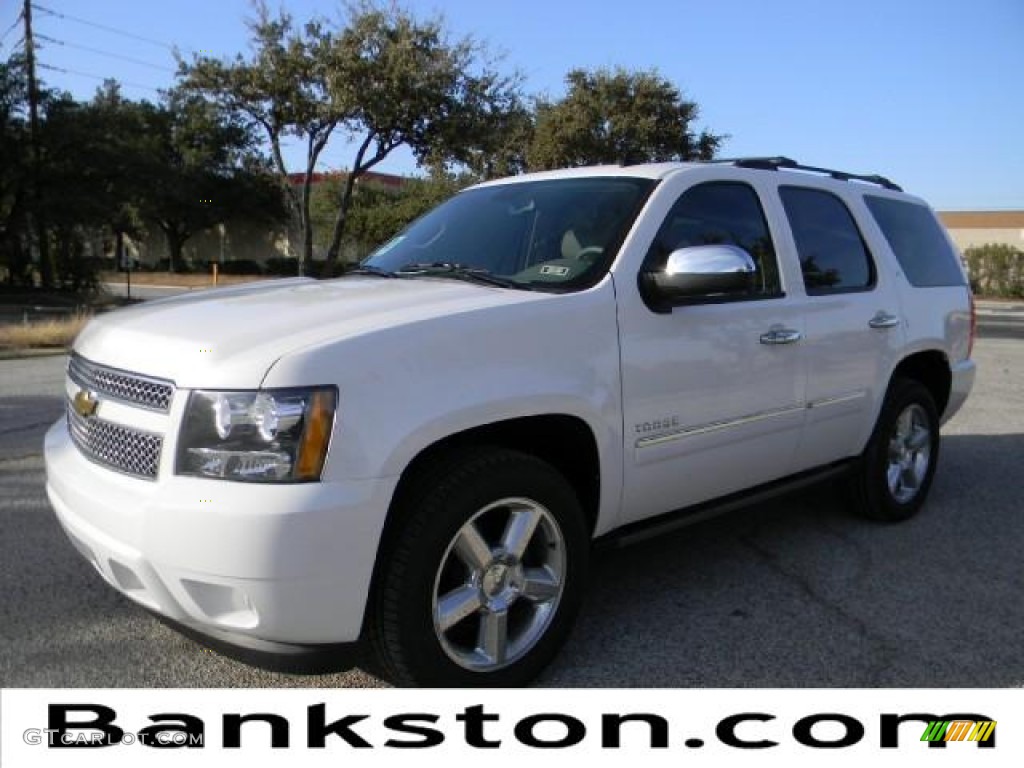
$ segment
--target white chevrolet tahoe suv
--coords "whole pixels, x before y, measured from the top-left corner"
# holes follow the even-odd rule
[[[826,476],[847,475],[858,506],[868,518],[890,522],[912,516],[925,500],[939,456],[939,426],[962,406],[973,382],[973,304],[959,257],[929,207],[884,178],[802,166],[784,158],[749,158],[715,163],[584,168],[510,178],[469,188],[418,220],[342,278],[264,282],[147,303],[93,319],[78,338],[68,364],[66,416],[48,431],[45,448],[48,496],[72,543],[114,588],[185,631],[274,659],[303,657],[367,637],[385,674],[397,684],[506,686],[527,683],[557,654],[580,607],[593,543],[636,538]]]

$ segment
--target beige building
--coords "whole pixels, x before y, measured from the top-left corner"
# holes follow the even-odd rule
[[[971,247],[989,244],[1007,244],[1024,252],[1024,210],[1008,211],[945,211],[938,214],[953,240],[962,252]]]

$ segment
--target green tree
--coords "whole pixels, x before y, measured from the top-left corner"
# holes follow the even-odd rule
[[[23,56],[13,56],[0,66],[0,264],[6,267],[8,281],[32,286],[37,268],[44,285],[49,288],[64,282],[65,274],[55,273],[52,248],[55,231],[54,222],[65,222],[69,215],[67,201],[63,201],[60,175],[54,171],[74,159],[62,153],[58,133],[48,125],[51,121],[57,124],[73,103],[70,98],[40,86],[36,87],[39,106],[39,158],[38,171],[33,164],[32,143],[28,126],[28,82]],[[33,251],[39,256],[34,266]]]
[[[217,105],[192,92],[176,89],[166,93],[162,105],[145,108],[145,144],[138,160],[140,176],[146,180],[146,187],[139,196],[140,214],[160,229],[167,240],[171,272],[180,264],[184,245],[193,235],[234,219],[259,219],[271,225],[285,220],[285,211],[280,189],[256,155],[256,138],[246,124]]]
[[[388,188],[365,178],[354,189],[342,249],[349,260],[359,260],[390,239],[412,221],[447,199],[472,182],[472,177],[443,175],[408,179],[397,189]],[[330,232],[330,226],[336,219],[340,192],[346,180],[341,176],[336,176],[316,186],[312,200],[312,217],[318,234],[318,245],[325,245]]]
[[[95,275],[95,257],[101,256],[101,232],[113,233],[117,238],[138,232],[137,197],[145,182],[137,172],[137,149],[146,128],[137,104],[123,99],[115,82],[107,81],[91,102],[79,103],[66,94],[48,93],[42,104],[39,135],[41,163],[38,192],[32,201],[37,219],[47,222],[45,230],[38,236],[46,241],[46,250],[54,259],[56,268],[55,285],[77,290],[92,287]]]
[[[313,176],[320,156],[338,123],[349,114],[335,102],[328,87],[329,65],[334,39],[321,20],[313,20],[297,28],[292,16],[282,10],[276,17],[272,15],[263,1],[256,5],[257,18],[249,23],[253,53],[248,59],[239,54],[233,61],[223,61],[195,54],[191,62],[179,61],[179,75],[182,87],[207,95],[234,113],[245,116],[259,126],[269,144],[273,164],[282,190],[299,225],[302,247],[299,258],[299,273],[313,256],[313,234],[309,215]],[[292,185],[282,151],[282,141],[294,136],[306,144],[302,186],[299,191]]]
[[[484,46],[469,38],[450,41],[440,18],[421,20],[396,5],[381,6],[365,2],[349,7],[348,18],[333,47],[329,87],[334,103],[345,106],[341,124],[357,145],[355,156],[339,192],[337,212],[326,255],[329,268],[337,261],[358,179],[398,149],[407,146],[420,163],[439,171],[450,165],[465,165],[487,172],[486,159],[495,149],[508,144],[504,139],[523,114],[519,75],[500,75]],[[506,153],[509,166],[515,162],[511,153]]]
[[[631,163],[677,160],[711,159],[725,137],[705,130],[695,134],[693,124],[699,115],[697,103],[684,99],[677,87],[654,71],[630,71],[619,68],[590,71],[575,69],[566,75],[567,93],[562,99],[555,101],[540,100],[537,105],[535,130],[527,154],[528,167],[533,170],[600,164]]]
[[[5,62],[0,62],[0,268],[6,269],[7,279],[12,282],[21,282],[27,279],[29,252],[26,236],[29,224],[27,216],[30,170],[28,164],[28,136],[25,115],[27,104],[27,82],[23,60],[13,57]]]
[[[119,150],[110,144],[110,131],[98,119],[99,111],[95,106],[76,103],[68,95],[38,86],[38,168],[33,167],[30,134],[27,124],[28,85],[24,59],[18,55],[0,64],[0,266],[5,266],[9,282],[32,285],[37,271],[45,287],[90,288],[93,273],[86,247],[94,234],[121,210],[120,199],[111,197],[109,179],[115,176]],[[109,84],[100,92],[108,102],[120,98],[115,86]],[[122,126],[125,135],[132,132],[131,126]],[[39,256],[33,265],[33,251]]]
[[[40,129],[42,168],[38,206],[47,224],[45,236],[58,268],[58,284],[76,289],[91,287],[97,262],[112,239],[120,245],[125,236],[140,237],[151,224],[157,226],[166,236],[174,264],[180,261],[181,246],[194,234],[226,221],[246,216],[277,223],[283,216],[279,188],[253,154],[255,139],[247,127],[196,95],[171,91],[160,104],[125,99],[115,81],[106,81],[90,102],[78,103],[66,95],[46,94]],[[20,199],[16,183],[7,184],[8,177],[15,178],[14,167],[4,163],[0,175],[0,200],[13,199],[13,203],[0,202],[5,221],[18,223],[21,235],[2,237],[15,275],[23,273],[32,231],[16,214]],[[5,83],[0,71],[0,92]],[[18,127],[8,119],[3,125]],[[2,192],[10,186],[16,193]]]
[[[119,243],[125,235],[140,236],[143,230],[140,214],[143,196],[153,190],[152,179],[147,177],[147,160],[150,150],[148,130],[153,107],[148,101],[136,102],[123,97],[119,84],[108,78],[97,91],[92,101],[76,109],[79,113],[78,138],[74,127],[60,139],[65,144],[61,154],[69,158],[68,171],[54,190],[65,189],[76,181],[74,175],[81,174],[76,205],[89,223],[105,225],[112,230]],[[48,125],[50,133],[59,135],[60,130]],[[91,193],[93,199],[85,201]],[[56,165],[56,157],[50,163]]]

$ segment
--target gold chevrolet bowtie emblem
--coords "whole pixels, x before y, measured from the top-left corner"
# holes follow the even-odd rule
[[[83,389],[76,393],[73,400],[73,406],[76,412],[83,418],[87,418],[95,414],[98,406],[98,401],[93,393],[87,390]]]

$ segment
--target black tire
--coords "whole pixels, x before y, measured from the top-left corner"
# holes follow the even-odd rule
[[[859,514],[869,519],[884,522],[896,522],[908,519],[917,513],[927,498],[939,457],[940,439],[938,411],[929,390],[916,380],[896,378],[890,385],[873,433],[851,479],[854,503]],[[911,426],[911,432],[906,431],[908,422]]]
[[[396,502],[394,532],[383,551],[369,622],[370,638],[386,677],[397,685],[439,687],[507,687],[524,685],[537,676],[557,653],[567,637],[581,605],[589,557],[589,537],[579,500],[563,476],[547,463],[529,455],[495,446],[457,452],[429,465]]]

